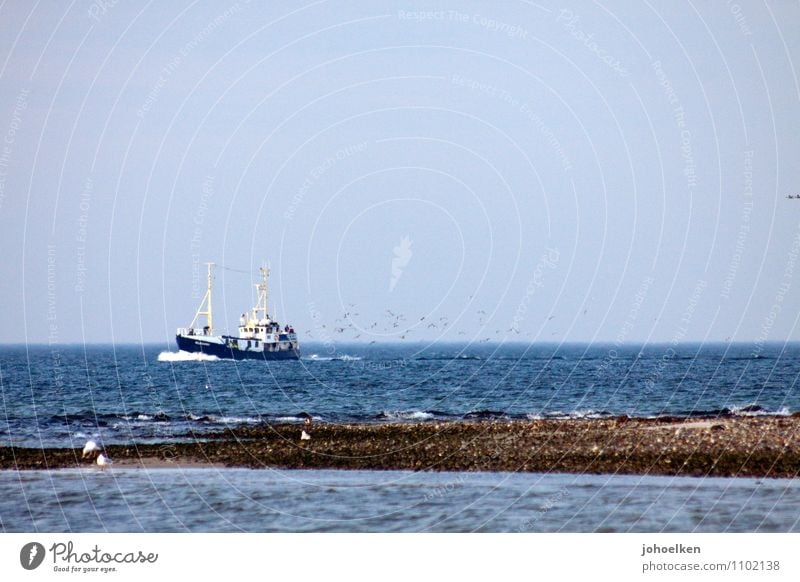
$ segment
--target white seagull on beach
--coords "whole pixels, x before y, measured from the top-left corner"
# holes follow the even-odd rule
[[[88,440],[83,448],[82,459],[95,458],[95,462],[101,469],[112,464],[112,460],[108,457],[100,446],[93,440]]]
[[[92,440],[88,440],[85,445],[82,452],[82,458],[85,459],[92,456],[92,454],[101,451],[100,447],[98,446],[96,442]]]
[[[311,436],[304,430],[302,430],[301,433],[301,440],[311,440]]]

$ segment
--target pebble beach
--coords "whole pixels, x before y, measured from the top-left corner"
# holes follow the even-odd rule
[[[105,449],[116,467],[196,467],[215,466],[249,468],[409,470],[418,471],[505,471],[518,472],[794,478],[800,471],[800,415],[784,417],[682,418],[639,419],[622,416],[612,419],[366,423],[360,424],[316,423],[309,429],[311,440],[300,440],[301,427],[296,424],[245,426],[202,435],[186,434],[184,441],[147,444],[108,445]],[[93,461],[81,459],[81,448],[39,448],[1,447],[0,468],[22,470],[91,467]]]

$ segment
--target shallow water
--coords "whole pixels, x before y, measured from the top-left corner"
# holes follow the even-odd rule
[[[419,473],[400,471],[376,471],[205,469],[149,469],[115,468],[103,471],[94,468],[52,471],[0,471],[0,531],[73,532],[98,531],[125,532],[601,532],[800,532],[800,480],[785,480],[500,473]]]

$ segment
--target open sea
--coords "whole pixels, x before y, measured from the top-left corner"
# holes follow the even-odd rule
[[[800,411],[800,344],[615,346],[611,345],[326,345],[306,343],[300,362],[219,361],[176,352],[174,347],[151,345],[89,346],[2,346],[0,355],[0,447],[81,447],[89,437],[106,444],[187,440],[187,432],[204,433],[244,424],[301,422],[304,413],[324,422],[380,422],[542,418],[599,418],[624,414],[632,417],[786,415]],[[777,480],[495,473],[423,473],[364,471],[207,469],[88,469],[53,471],[0,471],[0,531],[800,531],[800,483],[796,480]]]

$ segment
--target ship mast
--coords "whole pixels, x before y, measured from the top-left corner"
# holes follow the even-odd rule
[[[262,277],[262,282],[255,285],[257,292],[257,304],[252,310],[252,320],[259,321],[258,313],[260,312],[264,315],[261,319],[265,320],[268,319],[267,302],[267,279],[269,270],[264,267],[259,267]]]
[[[190,326],[190,328],[194,328],[195,323],[200,316],[206,316],[207,324],[207,335],[213,335],[212,295],[212,267],[215,263],[209,262],[207,264],[207,291],[201,303],[198,308]],[[205,311],[203,309],[205,305]]]

